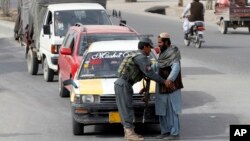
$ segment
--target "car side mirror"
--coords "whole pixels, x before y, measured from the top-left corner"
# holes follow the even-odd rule
[[[78,87],[76,83],[71,79],[70,79],[63,81],[63,84],[64,86],[71,85],[75,88],[77,89]]]
[[[50,25],[44,25],[43,28],[43,33],[46,35],[50,35],[51,34],[50,29]]]
[[[66,48],[62,47],[61,49],[60,47],[60,54],[67,55],[71,55],[72,53],[71,48]]]

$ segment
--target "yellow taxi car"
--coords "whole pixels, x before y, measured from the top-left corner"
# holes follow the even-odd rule
[[[73,123],[73,135],[80,135],[84,134],[84,126],[89,125],[99,124],[116,123],[120,123],[121,121],[117,108],[114,90],[114,81],[118,78],[118,74],[117,70],[124,57],[128,55],[132,51],[138,50],[138,40],[130,40],[122,41],[105,41],[95,42],[91,44],[88,50],[84,53],[82,62],[73,80],[69,80],[64,82],[65,85],[71,84],[72,87],[70,97],[72,111]],[[137,82],[133,87],[134,90],[133,101],[135,117],[134,122],[137,123],[158,123],[158,119],[155,115],[154,106],[154,101],[155,83],[151,82],[150,90],[150,94],[151,100],[147,107],[147,112],[145,115],[145,104],[142,100],[143,96],[138,93],[143,87],[143,82]],[[152,61],[155,58],[151,56]]]

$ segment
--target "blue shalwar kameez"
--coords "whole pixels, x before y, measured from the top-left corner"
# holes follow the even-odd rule
[[[179,135],[180,133],[180,125],[179,116],[181,112],[182,106],[181,94],[181,90],[179,89],[171,93],[166,94],[162,93],[159,93],[159,87],[157,84],[156,94],[155,109],[156,113],[159,117],[160,126],[161,130],[161,134],[165,134],[169,133],[171,135]],[[180,62],[176,62],[171,65],[172,70],[169,76],[168,75],[168,79],[173,80],[175,80],[177,76],[180,71]]]

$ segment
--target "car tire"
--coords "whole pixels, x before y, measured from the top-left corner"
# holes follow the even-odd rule
[[[34,75],[36,75],[38,73],[39,63],[34,52],[33,53],[32,49],[30,49],[28,50],[27,59],[27,66],[29,74]]]
[[[49,68],[48,63],[46,57],[43,62],[43,70],[44,80],[47,82],[52,82],[54,78],[54,71],[53,70]]]
[[[72,121],[73,121],[72,125],[73,123],[73,134],[76,135],[83,135],[84,133],[84,124],[80,123],[76,121],[75,121],[74,117]]]
[[[69,97],[70,96],[70,92],[64,87],[61,76],[61,74],[59,71],[59,79],[58,77],[59,85],[59,93],[60,97]]]

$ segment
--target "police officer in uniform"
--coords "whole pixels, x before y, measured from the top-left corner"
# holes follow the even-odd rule
[[[126,57],[121,64],[118,70],[120,77],[115,81],[114,86],[116,96],[116,100],[119,112],[121,117],[125,135],[124,138],[127,140],[132,140],[141,141],[145,139],[142,136],[135,133],[134,130],[133,120],[134,116],[132,101],[133,90],[132,86],[137,82],[142,80],[144,76],[145,76],[159,83],[163,84],[167,86],[167,82],[161,77],[157,74],[155,73],[151,67],[151,63],[147,56],[149,56],[151,51],[153,47],[152,41],[148,38],[144,38],[139,41],[138,48],[138,50],[132,53],[130,57]]]

